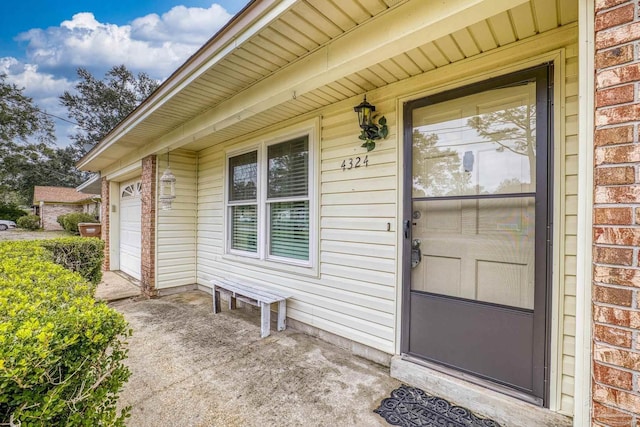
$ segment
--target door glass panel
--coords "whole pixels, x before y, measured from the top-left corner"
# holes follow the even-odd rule
[[[529,309],[533,309],[534,289],[535,199],[530,197],[496,199],[417,201],[413,203],[414,221],[412,237],[415,243],[419,243],[420,261],[412,270],[411,290],[426,292]]]
[[[412,273],[411,290],[419,291],[533,310],[534,300],[535,203],[536,180],[535,111],[536,100],[534,81],[515,86],[500,88],[413,110],[413,132]]]
[[[522,193],[535,192],[536,152],[535,139],[536,111],[535,81],[530,81],[517,86],[500,88],[413,110],[413,197],[435,197],[469,195]]]

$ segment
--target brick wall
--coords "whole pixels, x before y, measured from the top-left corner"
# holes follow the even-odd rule
[[[640,166],[640,141],[638,137],[640,118],[640,47],[640,22],[637,3],[621,0],[596,0],[595,41],[596,52],[595,65],[596,69],[595,154],[594,234],[593,317],[593,424],[600,426],[640,426]]]
[[[108,271],[110,270],[110,201],[110,184],[106,177],[101,177],[101,221],[102,225],[101,230],[101,238],[105,243],[103,267],[103,270]]]
[[[142,293],[147,296],[152,297],[156,295],[155,280],[155,261],[156,217],[156,155],[146,156],[142,161],[141,217],[141,279]]]
[[[55,204],[45,204],[42,206],[40,214],[42,225],[44,230],[62,230],[62,228],[57,221],[57,217],[64,214],[83,211],[83,205]]]

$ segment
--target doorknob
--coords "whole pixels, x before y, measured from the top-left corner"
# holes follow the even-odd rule
[[[420,264],[422,256],[420,247],[421,243],[421,239],[415,239],[412,241],[411,258],[411,267],[414,268],[418,266]]]

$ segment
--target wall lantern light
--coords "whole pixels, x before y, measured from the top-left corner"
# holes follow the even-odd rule
[[[360,104],[353,108],[358,115],[359,126],[364,130],[368,130],[372,125],[372,116],[376,109],[373,105],[368,102],[365,95],[363,100]]]
[[[169,152],[167,152],[167,168],[163,173],[160,179],[160,194],[159,199],[162,210],[171,210],[172,206],[172,203],[175,198],[175,187],[176,179],[175,175],[171,172],[170,167]]]
[[[373,121],[377,116],[373,114],[376,110],[375,106],[366,101],[366,94],[363,101],[358,105],[354,107],[354,111],[358,114],[358,120],[361,132],[359,139],[364,141],[361,147],[365,148],[369,151],[372,151],[376,145],[375,140],[384,139],[388,136],[388,129],[386,123],[386,119],[384,116],[380,117],[377,124]]]

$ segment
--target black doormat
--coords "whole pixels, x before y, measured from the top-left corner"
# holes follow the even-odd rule
[[[496,421],[478,417],[466,408],[455,406],[443,399],[429,395],[417,388],[403,385],[391,393],[391,397],[384,399],[381,403],[380,407],[374,410],[390,424],[405,427],[501,427]]]

